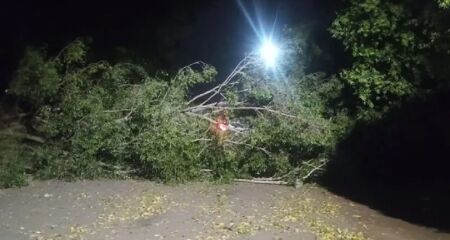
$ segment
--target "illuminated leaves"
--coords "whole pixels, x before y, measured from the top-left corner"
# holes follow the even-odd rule
[[[195,85],[195,84],[206,83],[213,81],[217,75],[217,71],[214,67],[209,65],[202,62],[196,62],[180,69],[177,74],[173,80],[174,84],[181,86],[186,89]]]
[[[65,47],[60,54],[63,56],[58,56],[56,57],[61,57],[61,61],[65,64],[69,65],[76,64],[83,64],[85,61],[87,51],[87,47],[84,42],[79,39],[77,39],[70,44]]]
[[[437,0],[440,7],[446,9],[448,9],[450,6],[450,0]]]
[[[342,41],[344,45],[351,53],[353,57],[353,67],[342,72],[340,76],[350,87],[354,91],[354,95],[358,98],[363,111],[367,110],[383,111],[388,107],[414,92],[418,79],[417,69],[423,66],[423,48],[427,46],[426,31],[412,16],[411,12],[405,5],[377,0],[367,0],[363,1],[351,1],[350,6],[338,15],[330,30],[333,36]]]

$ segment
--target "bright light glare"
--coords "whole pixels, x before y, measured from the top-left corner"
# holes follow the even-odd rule
[[[226,131],[228,128],[229,127],[225,124],[221,123],[218,125],[218,128],[222,131]]]
[[[279,50],[277,46],[273,43],[270,41],[265,41],[262,46],[260,50],[260,55],[261,59],[265,62],[266,66],[271,68],[275,67],[277,59],[279,55]]]

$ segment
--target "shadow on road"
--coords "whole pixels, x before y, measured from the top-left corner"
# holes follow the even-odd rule
[[[382,120],[369,124],[361,124],[343,141],[338,145],[336,153],[323,180],[323,185],[333,192],[353,200],[367,205],[387,215],[448,232],[450,228],[450,91],[443,91],[423,99],[416,99],[409,102],[399,109],[392,111]]]

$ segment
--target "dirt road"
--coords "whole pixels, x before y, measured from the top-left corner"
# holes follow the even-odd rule
[[[332,194],[317,186],[307,185],[299,189],[277,186],[248,184],[216,185],[203,183],[172,186],[140,181],[109,181],[87,181],[70,183],[58,181],[33,182],[30,186],[18,189],[8,189],[0,190],[0,240],[7,240],[67,240],[94,240],[115,239],[119,240],[168,239],[214,240],[219,239],[260,239],[274,240],[278,239],[331,240],[340,239],[344,240],[381,239],[410,240],[415,239],[432,240],[450,240],[450,235],[387,217],[375,211]]]

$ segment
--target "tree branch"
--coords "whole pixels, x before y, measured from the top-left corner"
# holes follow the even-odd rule
[[[215,106],[214,104],[210,104],[208,105],[201,105],[193,107],[188,108],[183,111],[190,111],[198,109],[209,109],[238,110],[252,110],[256,111],[260,110],[261,111],[265,111],[291,118],[302,119],[303,118],[279,111],[266,107],[254,107],[250,106],[234,107],[226,107]]]
[[[321,168],[329,162],[325,159],[321,159],[322,163],[319,165],[314,167],[314,166],[306,162],[303,164],[310,166],[314,168],[306,174],[306,175],[302,177],[302,180],[306,180],[307,179],[314,173],[319,170],[324,170]]]
[[[256,178],[254,179],[234,179],[235,182],[253,183],[259,184],[263,184],[280,185],[288,185],[288,182],[279,180],[263,180]]]
[[[229,140],[226,140],[223,142],[237,145],[241,145],[253,148],[260,150],[270,157],[271,157],[271,151],[270,153],[267,149],[260,147],[254,146],[250,144],[238,142],[233,141]]]
[[[229,76],[220,84],[207,91],[197,95],[187,102],[187,105],[189,105],[200,98],[201,98],[210,94],[212,94],[204,101],[200,104],[198,105],[203,105],[207,103],[215,96],[219,93],[220,93],[221,89],[229,83],[236,76],[240,73],[249,65],[253,63],[251,60],[252,55],[248,55],[243,59],[241,60],[233,70]]]

